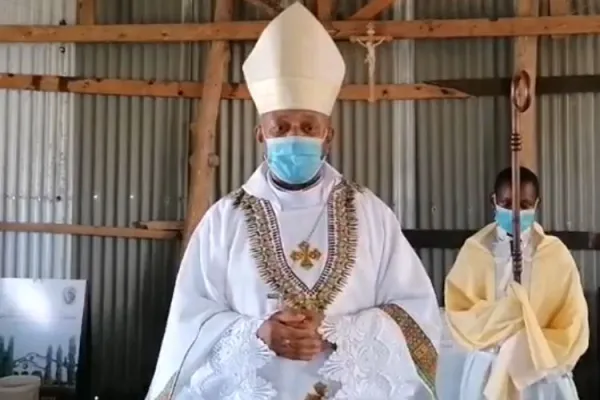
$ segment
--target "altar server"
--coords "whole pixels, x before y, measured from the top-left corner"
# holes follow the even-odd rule
[[[520,284],[513,280],[511,249],[512,211],[511,168],[505,169],[498,175],[492,200],[495,210],[495,221],[467,240],[446,280],[445,301],[447,320],[454,339],[470,352],[462,376],[459,400],[573,400],[579,398],[570,372],[589,345],[588,311],[577,267],[568,249],[558,238],[545,234],[541,226],[534,222],[536,209],[539,203],[539,182],[534,172],[522,167],[520,172],[522,185],[520,220],[522,234],[523,270]]]

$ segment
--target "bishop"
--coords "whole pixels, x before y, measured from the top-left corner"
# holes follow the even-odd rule
[[[357,400],[433,399],[441,322],[434,290],[421,262],[405,238],[395,214],[369,190],[348,180],[325,161],[334,135],[330,117],[345,75],[345,64],[337,46],[319,21],[299,2],[288,7],[267,26],[242,67],[248,88],[260,116],[255,135],[265,152],[264,161],[244,185],[212,206],[192,235],[180,267],[160,354],[147,399],[208,400],[302,400],[314,398]]]

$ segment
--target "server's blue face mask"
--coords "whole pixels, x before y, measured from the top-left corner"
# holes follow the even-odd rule
[[[513,231],[513,225],[512,218],[513,214],[511,209],[507,209],[496,205],[495,214],[495,221],[499,227],[508,233],[512,235]],[[520,226],[521,232],[524,232],[531,228],[535,220],[535,207],[534,209],[520,210]]]
[[[266,138],[266,160],[270,170],[277,178],[286,183],[293,184],[300,184],[308,182],[318,174],[324,162],[323,139],[317,138],[297,136],[285,136],[287,137]]]

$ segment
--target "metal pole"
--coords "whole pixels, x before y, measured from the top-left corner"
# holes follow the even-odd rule
[[[512,113],[512,131],[510,140],[511,146],[512,188],[512,215],[513,231],[511,244],[511,248],[513,267],[513,277],[516,282],[521,283],[522,265],[521,230],[520,221],[521,186],[520,173],[520,153],[522,149],[522,141],[519,115],[527,111],[531,104],[531,82],[529,74],[523,69],[513,77],[511,87]]]

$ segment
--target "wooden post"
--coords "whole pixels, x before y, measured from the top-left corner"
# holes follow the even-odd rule
[[[571,12],[571,8],[570,1],[568,0],[549,0],[549,4],[550,14],[552,16],[562,16],[569,15]]]
[[[78,12],[77,16],[78,24],[85,25],[94,25],[96,21],[95,22],[96,9],[95,11],[96,1],[94,0],[78,0]]]
[[[373,19],[386,9],[393,5],[396,0],[372,0],[369,2],[347,19],[350,20],[369,20]]]
[[[185,223],[184,240],[186,246],[189,238],[205,213],[210,207],[214,173],[214,169],[218,164],[218,157],[215,153],[216,147],[216,128],[223,84],[226,78],[228,64],[230,59],[229,41],[213,41],[208,55],[202,97],[200,102],[196,122],[192,125],[191,146],[191,164],[189,180],[189,192],[188,205]],[[233,15],[233,0],[219,0],[216,5],[214,18],[216,22],[232,21]]]
[[[249,3],[266,12],[269,16],[274,18],[276,16],[282,11],[283,11],[283,7],[276,1],[270,0],[245,0]]]
[[[515,39],[514,56],[514,67],[516,73],[524,69],[529,75],[531,79],[531,91],[532,95],[530,107],[524,113],[517,113],[516,118],[519,118],[519,125],[522,131],[522,146],[521,164],[537,173],[538,159],[538,152],[536,122],[536,98],[535,94],[536,86],[538,51],[538,38],[529,36]],[[539,0],[518,0],[517,7],[517,12],[518,16],[529,17],[534,17],[539,15]]]
[[[571,9],[570,0],[549,0],[549,14],[552,16],[565,16],[571,14]],[[552,39],[558,39],[565,38],[565,36],[556,35],[552,35]]]
[[[319,19],[323,22],[331,21],[335,8],[335,0],[317,0],[316,7],[316,14]]]

